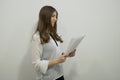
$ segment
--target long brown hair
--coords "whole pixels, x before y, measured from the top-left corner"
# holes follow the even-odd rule
[[[54,39],[61,42],[62,43],[63,42],[61,38],[57,33],[57,20],[54,26],[53,28],[51,22],[51,17],[54,11],[55,12],[57,13],[57,19],[58,17],[58,13],[55,8],[54,8],[51,6],[45,6],[43,7],[42,7],[39,13],[39,18],[36,31],[34,32],[39,32],[41,43],[42,44],[49,42],[50,38],[50,35],[52,35]]]

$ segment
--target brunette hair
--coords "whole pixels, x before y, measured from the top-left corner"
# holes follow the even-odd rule
[[[52,27],[51,20],[51,19],[53,12],[56,12],[57,14],[57,19],[58,17],[58,13],[56,9],[51,6],[45,6],[43,7],[42,7],[39,13],[39,18],[36,31],[34,32],[39,32],[40,40],[41,40],[41,44],[43,44],[49,42],[50,38],[50,34],[55,40],[62,42],[61,43],[63,42],[61,38],[57,33],[57,20],[56,22],[54,26],[55,27]]]

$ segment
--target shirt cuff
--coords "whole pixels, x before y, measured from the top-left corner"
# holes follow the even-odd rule
[[[41,64],[40,62],[41,68],[40,66],[41,69],[41,71],[44,75],[47,71],[48,67],[48,62],[50,61],[46,60],[42,60]]]

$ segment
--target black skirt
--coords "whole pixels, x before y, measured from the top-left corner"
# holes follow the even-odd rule
[[[59,77],[61,78],[55,79],[58,80],[64,80],[64,76]]]

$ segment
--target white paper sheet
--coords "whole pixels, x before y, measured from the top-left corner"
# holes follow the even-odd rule
[[[86,35],[76,38],[71,38],[69,44],[68,45],[68,49],[67,47],[66,53],[69,53],[75,50],[84,38],[85,36]]]

